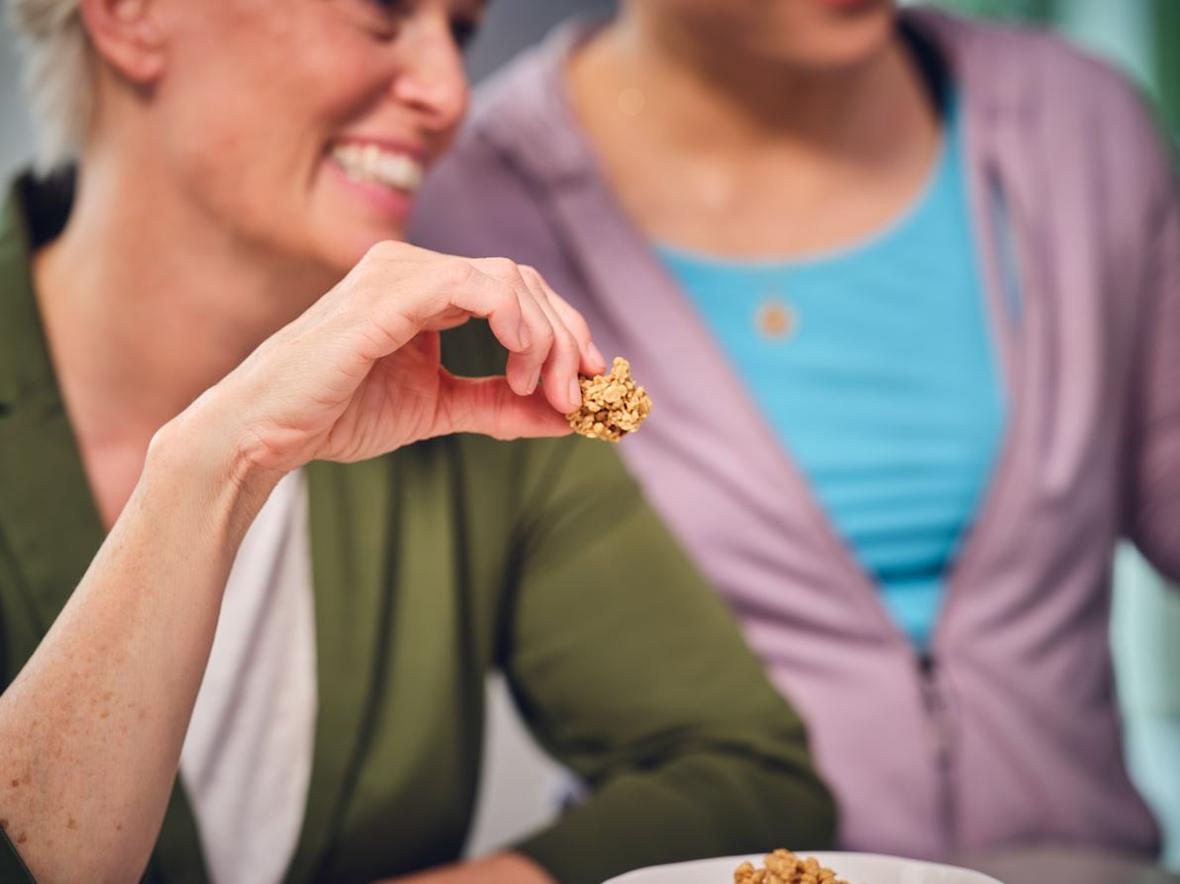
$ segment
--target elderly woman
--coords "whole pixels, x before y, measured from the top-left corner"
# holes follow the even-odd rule
[[[1180,202],[1169,156],[1136,94],[1109,71],[1046,36],[897,8],[884,0],[626,0],[610,25],[572,25],[491,84],[465,135],[421,196],[418,241],[467,255],[504,254],[538,267],[587,319],[599,343],[627,354],[659,407],[623,457],[657,508],[738,613],[774,680],[807,717],[817,763],[838,797],[840,843],[856,849],[935,855],[1037,838],[1151,852],[1157,828],[1123,770],[1107,640],[1111,552],[1119,535],[1132,539],[1163,573],[1180,578]]]
[[[579,404],[578,374],[604,368],[580,317],[528,267],[442,256],[397,243],[421,176],[448,144],[467,100],[458,43],[476,26],[480,5],[466,0],[294,0],[17,0],[9,6],[29,48],[30,79],[51,162],[76,153],[76,176],[18,180],[0,225],[0,819],[0,879],[149,881],[369,881],[455,862],[464,843],[478,776],[484,675],[500,666],[541,742],[594,786],[588,802],[495,857],[422,874],[424,882],[597,882],[629,867],[684,857],[826,841],[832,825],[831,803],[808,763],[801,724],[765,679],[727,614],[660,527],[605,444],[566,438],[563,414]]]

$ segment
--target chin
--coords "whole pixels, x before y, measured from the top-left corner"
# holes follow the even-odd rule
[[[745,54],[787,68],[795,67],[818,73],[826,71],[838,72],[869,62],[887,47],[895,37],[896,11],[890,2],[863,3],[856,14],[826,12],[819,16],[817,8],[807,9],[808,16],[798,15],[799,10],[772,23],[763,21],[746,22],[742,32]]]
[[[302,238],[305,246],[301,251],[305,260],[323,267],[324,271],[335,277],[342,277],[356,265],[374,245],[382,241],[403,240],[407,231],[405,223],[386,220],[376,224],[372,218],[348,217],[347,213],[335,213],[330,216],[318,218]]]
[[[871,33],[852,35],[843,34],[837,35],[826,41],[817,41],[801,58],[796,55],[795,62],[816,71],[839,72],[859,67],[872,61],[885,51],[890,44],[893,36],[892,27]]]
[[[404,224],[391,224],[381,226],[361,225],[347,235],[340,237],[335,253],[350,269],[375,245],[384,241],[401,241],[405,239],[406,231]]]
[[[311,253],[339,274],[347,272],[378,242],[404,239],[415,199],[414,192],[389,187],[376,182],[347,177],[335,169],[330,169],[314,197],[305,207],[310,215],[308,229],[303,239]]]

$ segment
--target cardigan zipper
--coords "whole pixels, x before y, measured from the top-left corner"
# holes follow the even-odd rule
[[[936,659],[930,653],[922,653],[917,658],[918,675],[928,727],[935,753],[935,795],[937,838],[939,845],[945,850],[953,850],[958,843],[957,808],[957,795],[953,773],[955,743],[951,716],[942,687]]]
[[[955,771],[956,737],[952,710],[948,702],[946,676],[941,672],[937,649],[951,610],[964,591],[964,577],[996,521],[999,501],[1010,478],[1023,400],[1018,335],[1024,319],[1027,265],[1014,235],[1013,209],[996,170],[990,167],[981,175],[983,187],[979,197],[983,207],[975,216],[982,221],[979,235],[986,266],[980,266],[986,286],[989,281],[996,340],[1003,334],[1005,385],[1009,403],[1006,430],[987,493],[980,502],[975,525],[946,576],[943,599],[928,651],[919,654],[917,664],[923,701],[936,754],[938,833],[941,844],[948,852],[959,848],[958,799]]]

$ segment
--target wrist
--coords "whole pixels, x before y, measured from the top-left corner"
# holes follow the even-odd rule
[[[232,422],[222,419],[207,392],[183,412],[158,430],[150,441],[144,471],[145,479],[168,483],[172,494],[180,494],[201,505],[214,505],[236,521],[243,519],[249,523],[282,476],[281,472],[260,468],[255,460],[246,456],[246,448],[235,435]]]

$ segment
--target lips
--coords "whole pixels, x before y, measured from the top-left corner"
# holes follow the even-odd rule
[[[366,143],[349,142],[335,145],[330,152],[332,159],[352,180],[376,184],[409,194],[415,193],[421,185],[425,171],[421,162],[415,157],[406,152],[390,149],[372,142]]]

